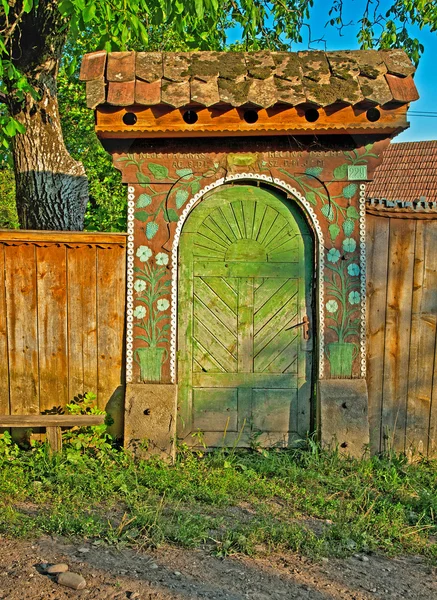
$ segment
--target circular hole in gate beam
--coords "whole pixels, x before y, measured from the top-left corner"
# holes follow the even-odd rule
[[[319,113],[317,109],[312,108],[305,111],[305,118],[307,121],[308,122],[312,123],[317,121],[319,117]]]
[[[198,116],[196,112],[191,110],[187,110],[189,111],[185,111],[183,115],[183,119],[186,123],[191,125],[196,123],[198,119]]]
[[[257,122],[258,120],[258,115],[257,111],[251,109],[244,111],[243,119],[249,124],[253,124]]]
[[[137,121],[137,117],[134,113],[130,112],[128,112],[124,114],[122,119],[124,124],[130,126],[135,125]]]
[[[375,122],[379,120],[381,115],[380,111],[376,108],[371,108],[366,112],[366,116],[369,122]]]

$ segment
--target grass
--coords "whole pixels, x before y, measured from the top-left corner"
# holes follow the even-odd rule
[[[423,460],[410,465],[403,456],[392,455],[359,461],[342,456],[336,451],[324,451],[311,441],[303,449],[284,451],[219,451],[208,454],[181,449],[173,467],[154,459],[137,461],[123,451],[112,447],[102,435],[89,434],[90,446],[86,446],[87,434],[82,432],[81,437],[69,436],[61,453],[50,458],[45,445],[37,444],[25,451],[17,447],[6,433],[0,437],[0,534],[11,536],[37,536],[45,533],[92,539],[95,543],[129,545],[138,548],[150,548],[166,543],[187,547],[207,546],[211,552],[222,555],[238,552],[252,555],[274,551],[291,551],[313,556],[343,556],[359,552],[378,551],[391,555],[401,553],[422,554],[434,563],[437,559],[437,462]]]

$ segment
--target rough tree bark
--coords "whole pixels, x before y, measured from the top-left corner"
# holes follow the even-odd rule
[[[12,42],[12,55],[14,63],[38,92],[37,100],[28,95],[24,102],[18,102],[12,88],[6,100],[10,111],[14,118],[26,127],[25,133],[16,135],[13,139],[12,147],[15,171],[17,209],[21,227],[29,229],[82,230],[88,195],[88,183],[83,165],[71,157],[64,144],[58,107],[56,79],[68,28],[67,23],[59,14],[56,0],[40,0],[38,8],[23,16],[15,30]]]

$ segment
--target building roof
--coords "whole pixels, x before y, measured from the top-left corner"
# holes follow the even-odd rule
[[[236,107],[250,105],[266,108],[276,105],[295,106],[309,104],[318,107],[337,105],[401,106],[417,99],[418,95],[412,76],[416,69],[402,49],[380,51],[370,50],[327,52],[313,51],[292,53],[263,51],[255,52],[113,52],[99,51],[83,56],[80,78],[87,83],[87,107],[94,109],[101,104],[122,107],[136,105],[148,106],[165,105],[175,108],[190,105],[204,106],[225,105]]]
[[[368,184],[367,191],[368,198],[377,198],[392,201],[412,202],[416,200],[431,202],[437,202],[437,140],[435,141],[407,142],[403,143],[391,143],[384,152],[382,164],[376,169],[373,181]]]

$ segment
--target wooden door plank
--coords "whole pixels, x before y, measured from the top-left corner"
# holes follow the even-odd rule
[[[273,294],[269,300],[265,302],[255,315],[254,325],[256,334],[270,322],[278,312],[282,311],[285,304],[289,305],[290,301],[296,298],[296,306],[297,308],[298,281],[295,279],[289,279],[280,289]],[[290,319],[296,317],[296,312],[293,314],[285,314],[286,322],[284,320],[284,326],[290,322]],[[273,322],[271,326],[273,328]]]
[[[214,229],[217,233],[222,232],[223,236],[224,236],[228,239],[230,244],[236,241],[237,237],[235,234],[233,229],[228,222],[223,212],[221,207],[211,213],[209,218],[215,225],[216,228]],[[209,219],[208,223],[209,226]]]
[[[89,392],[97,393],[98,386],[97,381],[97,308],[96,304],[97,282],[96,264],[97,256],[97,249],[94,245],[78,248],[67,248],[68,297],[68,344],[69,366],[69,399],[80,393]]]
[[[224,347],[229,354],[233,356],[236,361],[237,355],[237,316],[235,316],[234,325],[231,330],[221,321],[219,316],[217,316],[208,309],[205,304],[195,297],[194,300],[194,336],[202,343],[205,348],[209,348],[202,334],[203,329],[196,328],[197,323],[208,331],[207,337],[212,336],[216,340],[219,345]]]
[[[256,205],[254,219],[252,235],[252,239],[257,240],[261,229],[264,217],[267,207],[263,202],[256,202]]]
[[[215,218],[211,215],[207,217],[203,223],[199,231],[210,232],[213,234],[213,238],[223,243],[226,248],[231,244],[234,239],[232,235],[227,224],[223,222],[225,220],[218,209],[214,214]]]
[[[37,265],[38,321],[39,370],[40,378],[40,411],[47,410],[59,406],[63,407],[69,401],[68,392],[67,326],[67,307],[66,248],[64,244],[60,246],[36,247]]]
[[[227,279],[218,277],[205,277],[201,279],[211,288],[232,311],[233,313],[237,314],[238,309],[237,294],[234,288]]]
[[[230,244],[230,243],[220,231],[217,231],[217,226],[213,229],[204,222],[198,231],[198,235],[204,238],[209,239],[221,250],[226,251]],[[210,224],[213,225],[213,223],[210,219]]]
[[[241,239],[242,235],[240,230],[233,210],[232,209],[231,204],[225,204],[220,209],[232,232],[233,236],[237,239]]]
[[[261,372],[265,371],[273,373],[281,373],[287,370],[291,365],[295,365],[291,372],[297,373],[297,359],[299,352],[299,337],[294,330],[283,329],[273,337],[269,344],[263,347],[255,357],[254,361],[255,367],[255,372]]]
[[[263,280],[259,278],[255,280],[257,282],[262,281],[262,283],[257,287],[255,291],[254,306],[254,313],[258,312],[264,305],[283,285],[290,280],[287,278],[279,278],[274,279],[271,278]]]
[[[231,202],[231,207],[234,214],[237,225],[240,232],[241,238],[247,238],[249,237],[246,231],[245,221],[243,211],[242,205],[241,201]]]
[[[208,355],[212,358],[227,372],[234,372],[237,368],[237,357],[225,347],[225,345],[220,342],[218,338],[213,335],[200,319],[195,318],[194,322],[193,339],[193,347],[198,341],[203,349],[207,349]],[[233,347],[235,352],[236,343],[235,342]],[[195,306],[195,311],[198,312],[196,304]],[[211,326],[211,322],[207,324]]]
[[[19,246],[6,246],[4,250],[5,254],[6,286],[6,301],[8,308],[8,320],[7,325],[9,349],[10,395],[11,414],[28,414],[39,413],[39,372],[38,349],[37,298],[35,246],[30,244]]]
[[[287,388],[297,389],[297,375],[290,373],[279,374],[265,373],[194,373],[192,379],[194,387],[208,387],[255,388],[259,389],[270,388],[278,389]]]
[[[125,266],[126,262],[125,249],[114,246],[108,249],[97,248],[97,299],[98,333],[97,345],[98,349],[98,408],[106,409],[109,402],[111,408],[110,412],[117,417],[116,421],[122,425],[123,421],[123,402],[124,394],[123,390],[124,378],[123,347],[125,303],[126,294],[125,283]]]
[[[206,283],[201,277],[195,277],[194,282],[194,293],[196,301],[196,311],[198,306],[200,311],[203,304],[203,314],[210,311],[222,324],[228,328],[230,332],[236,332],[236,327],[237,319],[236,315],[229,307]]]
[[[387,447],[400,451],[405,451],[405,442],[408,382],[409,347],[411,323],[412,290],[413,280],[415,237],[416,221],[406,221],[399,219],[391,219],[389,245],[389,263],[388,278],[384,370],[382,425],[386,433],[386,438]]]
[[[269,233],[272,227],[279,215],[277,211],[270,206],[267,206],[261,226],[256,239],[259,243],[263,244],[265,239]]]
[[[9,370],[8,341],[7,324],[6,286],[5,273],[5,254],[4,252],[5,246],[0,245],[0,412],[3,414],[10,414]]]
[[[215,276],[229,278],[237,278],[250,276],[256,278],[266,278],[270,277],[275,278],[279,277],[296,278],[300,276],[300,268],[298,263],[292,263],[288,262],[284,263],[277,262],[273,263],[253,262],[228,262],[218,261],[214,259],[207,261],[203,257],[202,260],[194,260],[194,275],[203,277],[210,276]]]
[[[227,248],[228,247],[221,242],[217,242],[212,235],[207,232],[203,233],[199,231],[196,236],[196,249],[199,253],[199,248],[203,249],[212,250],[216,254],[222,255],[224,259]]]
[[[254,369],[253,360],[254,314],[253,304],[254,300],[253,278],[241,278],[239,281],[238,304],[238,372],[246,372],[251,373]]]
[[[271,228],[269,232],[264,239],[263,244],[268,251],[270,245],[274,243],[275,239],[290,238],[288,232],[289,230],[288,221],[283,215],[278,215]]]
[[[256,202],[250,200],[246,200],[248,201],[243,202],[242,208],[243,210],[246,235],[247,239],[252,239],[253,229],[255,214]]]
[[[388,262],[389,248],[390,219],[368,215],[367,222],[367,300],[368,304],[367,317],[367,378],[369,405],[370,445],[372,452],[376,453],[382,451],[382,412],[384,377],[384,357],[387,297]]]

